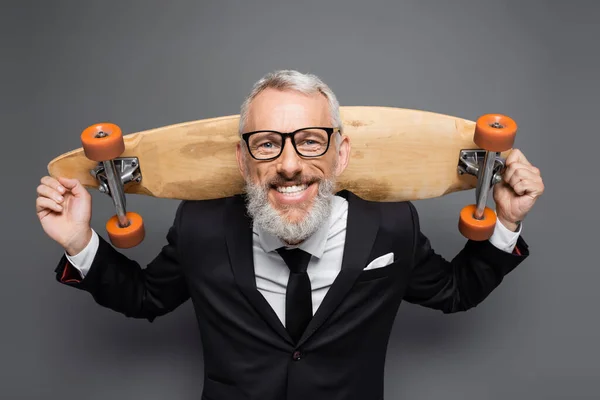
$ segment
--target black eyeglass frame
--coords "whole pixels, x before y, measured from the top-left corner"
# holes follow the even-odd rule
[[[299,156],[305,158],[314,158],[321,157],[326,154],[329,148],[331,140],[331,136],[335,133],[341,133],[341,128],[337,127],[305,127],[300,129],[299,129],[292,132],[284,133],[272,130],[263,130],[248,132],[241,135],[246,144],[249,154],[255,159],[259,161],[268,161],[276,159],[281,155],[285,147],[286,139],[290,137],[292,145]],[[295,138],[295,134],[301,131],[307,130],[309,129],[321,129],[327,132],[328,138],[327,145],[324,151],[320,155],[307,156],[300,153],[296,147]],[[279,134],[282,138],[282,145],[279,153],[275,156],[268,158],[258,158],[254,156],[250,148],[249,141],[250,136],[258,133],[272,133]]]

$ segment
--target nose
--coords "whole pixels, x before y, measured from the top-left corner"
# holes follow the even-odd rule
[[[301,160],[294,148],[290,138],[285,138],[286,142],[282,153],[278,159],[277,168],[277,172],[286,178],[291,179],[302,171],[302,165]]]

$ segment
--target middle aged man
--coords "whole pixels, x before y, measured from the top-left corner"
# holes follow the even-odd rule
[[[389,335],[401,300],[450,313],[467,310],[481,303],[529,254],[528,246],[520,235],[522,222],[544,189],[540,173],[518,149],[509,155],[504,181],[494,187],[498,224],[492,239],[483,242],[467,241],[463,249],[449,262],[436,253],[420,229],[417,212],[410,202],[379,203],[365,201],[348,191],[334,193],[335,181],[349,163],[350,141],[343,133],[336,96],[319,78],[294,71],[277,71],[258,81],[242,107],[237,160],[248,187],[244,195],[209,201],[184,201],[179,205],[164,248],[145,269],[116,250],[90,228],[91,205],[90,194],[74,179],[43,177],[37,193],[36,209],[44,231],[66,250],[55,271],[58,282],[90,293],[98,304],[135,318],[156,319],[192,298],[204,349],[204,399],[316,399],[383,399],[384,365]]]

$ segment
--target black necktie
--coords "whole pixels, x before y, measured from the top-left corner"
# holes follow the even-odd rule
[[[286,328],[295,342],[299,340],[301,336],[312,317],[311,284],[307,272],[307,268],[311,255],[299,248],[286,250],[285,248],[276,249],[288,266],[290,271],[286,294]]]

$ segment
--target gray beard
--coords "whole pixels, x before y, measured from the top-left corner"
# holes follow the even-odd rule
[[[302,221],[296,223],[292,223],[286,220],[284,216],[274,209],[268,199],[268,188],[246,181],[247,205],[247,211],[257,225],[263,230],[279,238],[287,243],[298,243],[305,240],[319,229],[322,225],[328,221],[331,211],[331,206],[334,195],[335,184],[335,180],[324,179],[318,183],[318,192],[307,214]]]

